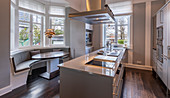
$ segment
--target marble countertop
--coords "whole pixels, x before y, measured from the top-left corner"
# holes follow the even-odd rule
[[[82,56],[69,61],[59,65],[60,68],[67,68],[80,71],[87,72],[90,74],[95,74],[107,76],[112,77],[114,77],[116,73],[118,67],[117,67],[120,63],[124,54],[126,49],[124,48],[112,48],[115,49],[122,49],[122,51],[119,57],[118,58],[117,62],[115,64],[115,68],[113,69],[108,68],[104,67],[97,66],[91,65],[87,65],[86,63],[92,60],[93,60],[94,57],[98,56],[97,53],[98,51],[102,50],[107,51],[105,50],[107,49],[103,48],[101,49],[100,49],[89,54],[85,55]]]

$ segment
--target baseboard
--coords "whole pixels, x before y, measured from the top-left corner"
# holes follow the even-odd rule
[[[12,91],[11,85],[6,87],[5,87],[1,89],[0,90],[0,96],[1,96],[8,93]]]
[[[152,71],[152,66],[142,65],[132,64],[128,63],[124,63],[125,67],[130,68],[139,69],[143,70],[147,70]]]

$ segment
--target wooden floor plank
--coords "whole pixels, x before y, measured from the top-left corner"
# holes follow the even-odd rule
[[[165,98],[165,94],[161,85],[163,85],[159,81],[158,79],[154,78],[151,71],[147,71],[139,70],[134,69],[126,68],[126,73],[125,78],[124,85],[122,93],[122,98]],[[40,77],[36,76],[28,82],[28,84],[17,89],[5,95],[0,97],[1,98],[59,98],[59,86],[58,79],[59,81],[59,76],[51,80],[47,80]],[[35,74],[37,74],[36,72]]]
[[[147,71],[134,69],[126,68],[126,72],[125,79],[124,83],[123,94],[122,98],[166,98],[164,90],[162,90],[162,86],[160,85],[162,85],[158,79],[154,78],[154,76],[153,76],[151,71]]]

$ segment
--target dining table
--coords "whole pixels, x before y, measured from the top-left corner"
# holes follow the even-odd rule
[[[43,60],[46,61],[46,65],[47,67],[46,72],[45,72],[39,75],[42,77],[46,79],[51,79],[55,77],[59,74],[59,66],[58,68],[59,63],[59,59],[61,59],[69,55],[70,54],[62,51],[58,51],[56,52],[49,52],[37,54],[33,56],[32,55],[32,59],[37,60],[41,60],[39,61]]]

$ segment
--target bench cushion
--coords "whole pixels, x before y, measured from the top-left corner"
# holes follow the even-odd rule
[[[17,72],[22,71],[27,69],[31,69],[30,68],[32,65],[33,64],[39,61],[37,60],[28,60],[26,61],[25,61],[15,66],[16,67],[15,70]]]

